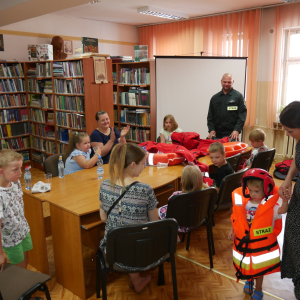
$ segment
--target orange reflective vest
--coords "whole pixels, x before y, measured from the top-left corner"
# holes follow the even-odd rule
[[[280,272],[280,249],[277,241],[277,237],[281,231],[282,227],[282,222],[280,218],[276,220],[273,227],[272,221],[273,223],[274,206],[277,205],[278,197],[278,187],[275,187],[274,191],[274,195],[269,196],[268,201],[262,200],[258,207],[250,229],[246,218],[245,207],[250,198],[243,197],[242,186],[233,191],[232,195],[233,207],[233,211],[231,218],[233,229],[235,233],[235,237],[233,245],[233,263],[236,270],[236,275],[238,279],[250,279],[259,277],[271,273]]]

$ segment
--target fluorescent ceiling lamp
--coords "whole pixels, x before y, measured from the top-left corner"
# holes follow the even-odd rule
[[[181,13],[167,10],[159,8],[152,7],[146,6],[147,7],[138,8],[138,13],[140,13],[153,16],[170,19],[176,20],[187,19],[190,17],[186,14]]]

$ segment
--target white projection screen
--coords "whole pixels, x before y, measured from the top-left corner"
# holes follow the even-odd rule
[[[247,58],[245,57],[236,58],[212,57],[182,57],[156,56],[156,89],[157,111],[157,138],[163,124],[163,119],[165,115],[172,114],[177,122],[179,127],[186,132],[196,132],[200,134],[200,138],[204,139],[208,136],[207,120],[207,116],[210,100],[213,95],[221,91],[221,79],[224,73],[232,73],[234,81],[233,88],[242,93],[245,98]]]

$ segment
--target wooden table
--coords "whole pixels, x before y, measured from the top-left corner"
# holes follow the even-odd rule
[[[23,189],[24,197],[25,214],[31,229],[31,234],[33,242],[33,250],[29,251],[29,263],[39,271],[49,274],[46,240],[47,234],[47,225],[44,218],[42,205],[45,201],[50,204],[51,226],[56,276],[56,281],[81,298],[86,299],[95,293],[95,261],[85,259],[85,255],[82,244],[95,253],[99,246],[100,239],[104,236],[104,224],[101,223],[99,212],[99,191],[102,180],[97,180],[96,167],[80,171],[66,176],[62,180],[57,177],[52,179],[52,190],[47,193],[42,193],[32,194]],[[139,181],[150,184],[154,190],[160,206],[167,204],[167,198],[175,191],[180,190],[180,182],[182,170],[186,163],[161,169],[154,167],[146,167],[138,178]],[[207,156],[199,159],[200,161],[209,165],[211,164],[210,158]],[[108,165],[104,165],[104,179],[108,177]],[[251,147],[244,152],[251,152]]]
[[[59,283],[81,298],[86,299],[95,293],[95,286],[91,282],[90,278],[84,265],[84,256],[82,244],[95,251],[98,249],[100,240],[103,237],[104,227],[101,223],[99,212],[99,191],[102,180],[97,180],[96,168],[84,170],[65,176],[62,180],[57,177],[52,179],[52,190],[47,193],[40,193],[32,194],[23,189],[24,195],[25,214],[31,229],[31,233],[33,242],[33,250],[29,252],[29,263],[41,272],[49,274],[46,243],[46,227],[43,214],[42,203],[46,200],[50,205],[51,225],[54,256],[57,283]],[[141,174],[138,179],[139,181],[150,184],[154,190],[160,206],[166,204],[168,197],[175,191],[179,189],[178,183],[184,164],[180,165],[158,170],[157,167],[147,167]],[[104,179],[108,177],[108,165],[104,165]],[[95,261],[89,261],[90,269],[95,269]]]

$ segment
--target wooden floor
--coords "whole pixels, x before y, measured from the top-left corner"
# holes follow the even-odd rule
[[[243,282],[237,283],[234,270],[232,264],[232,242],[227,240],[227,234],[231,225],[230,220],[230,208],[229,210],[219,211],[216,214],[215,221],[216,225],[213,230],[216,254],[214,257],[214,267],[211,271],[209,267],[209,262],[206,231],[205,227],[201,227],[192,234],[189,251],[185,251],[185,243],[178,244],[176,255],[176,265],[177,283],[179,299],[191,300],[196,299],[227,300],[248,300],[250,296],[243,294]],[[170,264],[165,263],[165,286],[157,287],[158,269],[155,269],[146,273],[152,275],[152,281],[140,294],[136,294],[133,289],[128,288],[128,275],[115,273],[108,276],[107,286],[108,298],[110,300],[116,299],[120,300],[151,299],[173,299],[171,268]],[[292,281],[288,279],[280,280],[280,273],[265,276],[263,286],[265,293],[264,300],[276,299],[295,300]],[[79,300],[80,298],[76,296],[56,282],[53,255],[52,240],[50,236],[47,240],[50,266],[50,272],[52,277],[48,284],[52,300],[66,299]],[[86,248],[84,250],[86,262],[94,267],[94,253],[90,253],[90,250]],[[276,179],[276,185],[280,186],[282,181]],[[89,300],[93,300],[97,299],[95,293]],[[44,294],[39,292],[36,296],[44,297]],[[28,269],[35,270],[30,265]],[[273,174],[274,166],[271,171]]]

